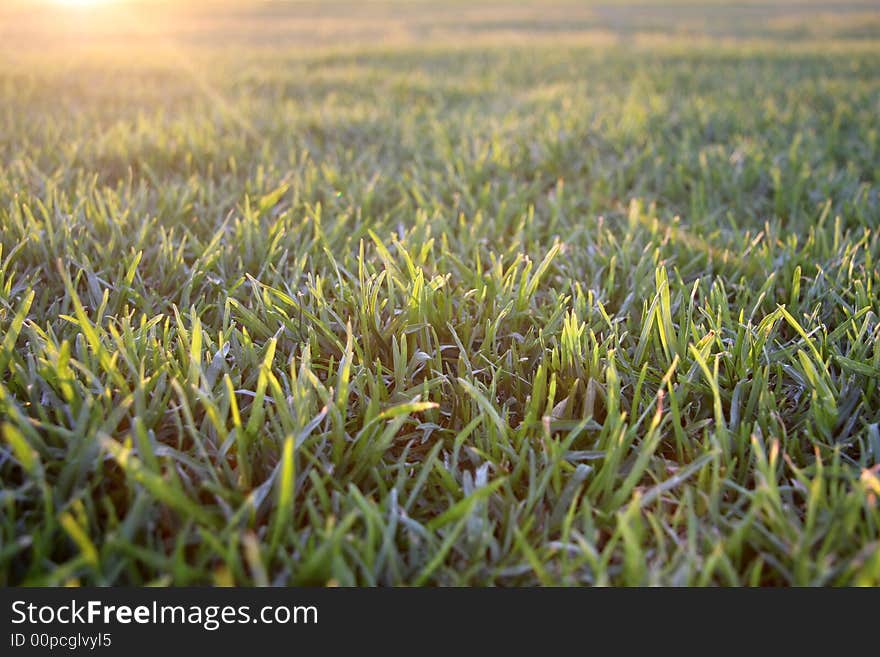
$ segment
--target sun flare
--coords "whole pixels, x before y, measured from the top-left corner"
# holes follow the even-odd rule
[[[53,0],[58,4],[70,7],[90,7],[112,3],[115,0]]]

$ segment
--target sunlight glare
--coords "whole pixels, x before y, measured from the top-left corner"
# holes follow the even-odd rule
[[[108,4],[115,0],[55,0],[56,3],[64,6],[73,7],[87,7]]]

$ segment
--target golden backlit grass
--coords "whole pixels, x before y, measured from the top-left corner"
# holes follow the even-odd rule
[[[865,3],[620,5],[379,3],[152,5],[132,1],[86,9],[3,3],[0,33],[0,584],[93,584],[794,585],[879,584],[880,415],[878,320],[880,85],[875,12]]]

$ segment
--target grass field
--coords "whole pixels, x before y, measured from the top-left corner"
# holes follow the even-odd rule
[[[63,7],[48,0],[12,0],[0,14],[0,584],[613,585],[879,585],[880,575],[880,8],[869,2],[698,3],[327,3],[107,1],[91,7]]]

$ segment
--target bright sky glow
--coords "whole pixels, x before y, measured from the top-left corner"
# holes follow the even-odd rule
[[[57,3],[66,6],[85,7],[112,3],[115,0],[53,0]]]

